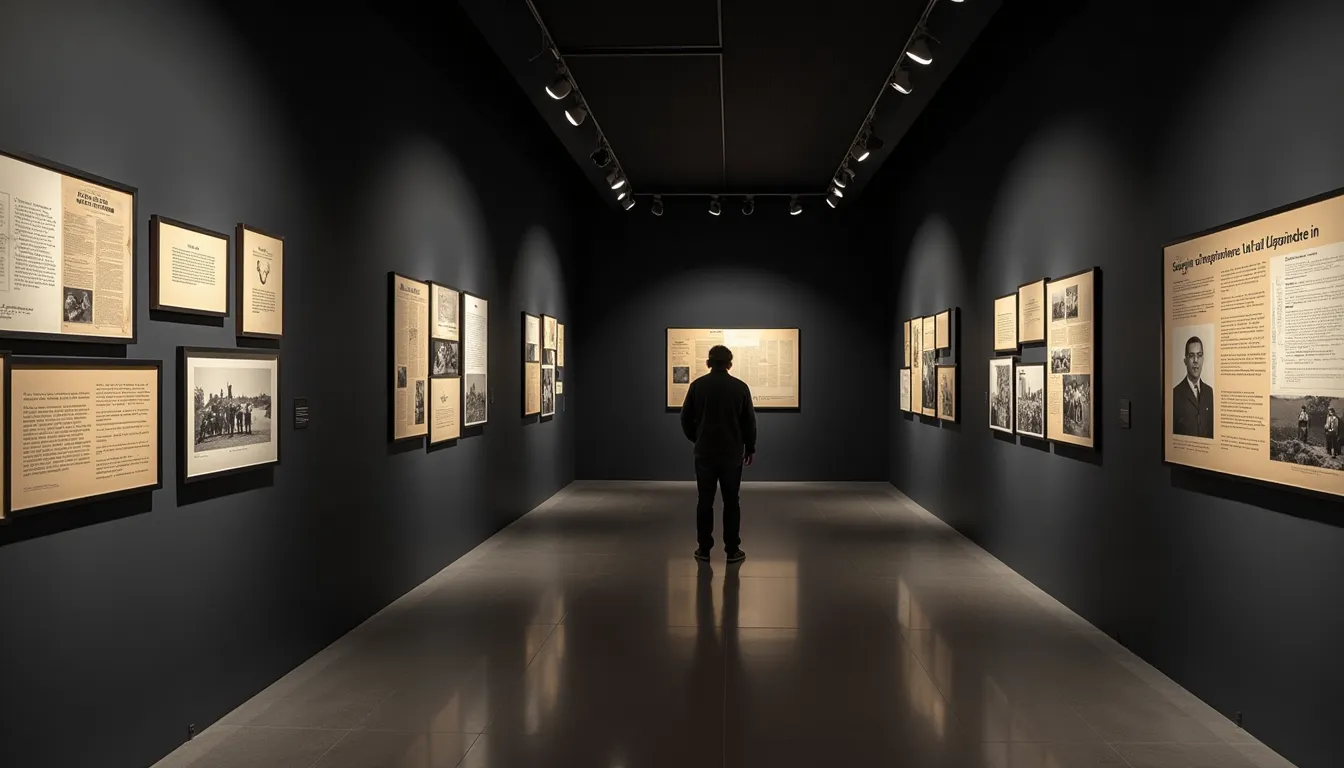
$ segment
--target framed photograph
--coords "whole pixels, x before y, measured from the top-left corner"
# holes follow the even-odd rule
[[[691,382],[708,372],[704,353],[711,347],[720,344],[728,347],[734,354],[734,366],[730,374],[745,381],[750,387],[755,410],[798,410],[801,404],[800,330],[796,328],[740,329],[666,328],[666,410],[680,410]]]
[[[912,318],[909,323],[911,329],[910,348],[911,394],[911,412],[917,414],[922,411],[923,393],[923,354],[922,343],[923,337],[922,330],[923,318]]]
[[[162,361],[119,358],[13,357],[7,359],[5,442],[7,459],[4,486],[6,515],[27,514],[155,490],[162,487]]]
[[[557,323],[557,356],[555,380],[555,394],[559,396],[564,394],[564,379],[563,375],[565,364],[565,326],[561,323]]]
[[[935,347],[939,350],[946,350],[951,348],[951,333],[952,313],[952,309],[945,309],[935,315]]]
[[[932,417],[937,417],[937,365],[936,322],[933,316],[922,317],[921,364],[921,377],[922,375],[920,410],[921,415]]]
[[[1018,324],[1017,341],[1019,345],[1041,343],[1046,342],[1046,311],[1045,288],[1047,280],[1044,278],[1019,286],[1017,300]]]
[[[1049,366],[1046,394],[1048,398],[1046,432],[1048,440],[1094,449],[1096,437],[1095,402],[1099,357],[1095,307],[1097,302],[1096,277],[1098,270],[1090,269],[1047,282],[1049,309],[1047,332],[1047,355]]]
[[[911,411],[911,369],[907,367],[900,369],[900,410],[907,413]]]
[[[558,322],[554,317],[542,315],[543,345],[540,378],[540,414],[544,417],[554,416],[556,410],[556,372],[558,357]]]
[[[1018,363],[1015,367],[1015,430],[1017,434],[1044,440],[1046,436],[1046,365],[1042,363]]]
[[[542,330],[542,318],[523,312],[523,417],[539,415],[542,411],[542,363],[541,358]]]
[[[461,331],[461,360],[463,372],[462,380],[463,400],[463,427],[475,427],[487,423],[489,410],[488,367],[488,303],[486,299],[462,292]]]
[[[279,374],[279,352],[251,349],[178,347],[178,467],[182,482],[189,482],[250,470],[280,463]]]
[[[236,336],[250,338],[281,339],[283,333],[284,239],[279,236],[242,223],[237,223],[235,238],[235,266],[237,286]]]
[[[1014,406],[1013,395],[1015,358],[1005,357],[1001,358],[989,358],[989,425],[991,429],[1008,433],[1013,433]]]
[[[430,299],[429,358],[430,362],[428,443],[434,445],[458,439],[461,435],[462,423],[462,393],[461,304],[461,293],[449,286],[430,281]]]
[[[907,367],[911,366],[911,321],[907,320],[902,323],[903,341],[903,359],[902,366]]]
[[[229,239],[228,235],[154,214],[150,219],[150,309],[211,317],[227,317],[229,288]]]
[[[937,415],[940,420],[954,423],[958,421],[957,380],[957,366],[953,364],[942,364],[936,366],[937,392]]]
[[[0,336],[31,339],[121,344],[136,343],[136,254],[137,189],[37,157],[0,151],[0,264],[4,267],[0,286]]]
[[[1019,349],[1017,334],[1018,321],[1017,303],[1018,293],[1014,292],[994,299],[994,352],[999,353],[1016,353]]]
[[[389,274],[390,331],[389,350],[391,359],[390,438],[394,441],[420,439],[428,434],[427,417],[431,363],[429,358],[430,284],[394,272]]]

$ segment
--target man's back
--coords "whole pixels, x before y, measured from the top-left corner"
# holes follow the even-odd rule
[[[756,422],[749,386],[722,369],[715,369],[691,383],[681,414],[682,427],[686,437],[695,443],[695,457],[716,462],[741,462],[742,458],[755,452],[756,438]]]

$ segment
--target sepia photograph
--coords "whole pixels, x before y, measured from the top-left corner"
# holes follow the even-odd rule
[[[1270,395],[1270,459],[1275,461],[1299,465],[1344,471],[1344,448],[1341,444],[1341,421],[1344,417],[1344,398],[1325,396],[1288,396]]]
[[[672,369],[673,384],[688,384],[690,381],[690,366],[674,366]]]
[[[438,294],[436,306],[436,324],[442,326],[456,326],[458,317],[458,293],[454,291],[444,289],[437,292]]]
[[[1052,349],[1050,353],[1051,374],[1066,374],[1071,372],[1071,348],[1060,348]]]
[[[1170,423],[1173,435],[1210,439],[1214,439],[1215,387],[1216,365],[1214,343],[1216,330],[1213,323],[1174,327],[1169,335],[1168,348],[1170,357],[1167,362],[1168,374],[1168,386],[1172,387],[1172,400]]]
[[[900,371],[900,409],[905,412],[911,411],[911,368],[902,368]]]
[[[936,414],[937,396],[937,374],[936,351],[932,349],[927,349],[922,352],[921,368],[922,384],[922,409],[927,416]]]
[[[452,378],[460,375],[459,358],[459,342],[452,340],[431,339],[432,370],[431,375],[435,378]]]
[[[937,396],[938,404],[938,416],[942,421],[956,422],[958,418],[956,399],[956,365],[938,365],[937,370],[938,392]]]
[[[1078,293],[1079,289],[1077,285],[1073,285],[1065,288],[1064,295],[1065,315],[1066,319],[1077,319],[1079,315],[1079,310]]]
[[[1046,377],[1044,364],[1019,364],[1016,368],[1015,408],[1016,412],[1015,430],[1019,434],[1041,439],[1046,437],[1045,393]]]
[[[93,324],[92,304],[92,291],[87,289],[65,287],[64,292],[63,314],[65,322]]]
[[[414,421],[414,425],[423,425],[425,422],[425,380],[422,379],[415,382]]]
[[[1051,322],[1057,322],[1066,320],[1066,313],[1065,290],[1052,290],[1050,295],[1051,315]]]
[[[554,366],[556,363],[557,349],[543,349],[542,352],[543,357],[542,361],[543,365]]]
[[[1063,376],[1062,394],[1063,430],[1066,435],[1085,438],[1091,438],[1091,374],[1068,374]]]
[[[539,348],[537,343],[527,342],[525,346],[525,362],[539,362]]]
[[[1014,362],[1013,358],[990,358],[989,383],[990,428],[1006,432],[1013,432],[1013,378]]]
[[[396,379],[398,389],[403,389],[407,387],[408,381],[408,377],[407,366],[397,366]]]
[[[463,393],[464,392],[463,419],[464,425],[473,425],[483,423],[487,420],[488,409],[487,405],[486,374],[469,374],[464,377]]]
[[[555,386],[554,369],[549,367],[544,367],[541,372],[541,415],[551,415],[555,413]]]
[[[272,417],[273,395],[271,391],[272,373],[270,369],[258,367],[228,367],[196,365],[192,369],[192,418],[194,429],[193,454],[270,442],[273,436]]]

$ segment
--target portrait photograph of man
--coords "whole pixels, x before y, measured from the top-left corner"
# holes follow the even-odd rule
[[[1214,328],[1212,324],[1197,326],[1187,326],[1174,329],[1171,336],[1171,353],[1180,357],[1170,368],[1171,374],[1177,378],[1173,387],[1171,422],[1173,435],[1212,439],[1214,435],[1214,414],[1215,402],[1213,380],[1214,374],[1213,351]]]

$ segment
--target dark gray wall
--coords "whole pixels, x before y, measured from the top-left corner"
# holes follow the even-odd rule
[[[308,14],[290,17],[270,3],[84,2],[8,4],[0,29],[0,68],[0,145],[53,159],[139,187],[139,341],[128,354],[165,360],[165,382],[174,382],[177,345],[234,346],[232,318],[216,326],[152,320],[147,309],[147,217],[154,212],[229,232],[239,220],[286,235],[286,319],[282,353],[283,463],[272,471],[180,490],[175,486],[175,389],[166,389],[164,406],[165,488],[148,498],[74,509],[0,527],[0,764],[16,766],[145,766],[177,746],[192,722],[203,728],[365,618],[564,486],[573,476],[573,425],[565,413],[545,424],[520,420],[516,346],[522,309],[568,316],[576,212],[598,199],[454,3],[446,4],[434,25],[435,59],[426,59],[369,13],[323,14],[318,35]],[[387,443],[387,275],[393,269],[474,292],[490,300],[492,416],[483,433],[439,451]],[[307,431],[290,430],[291,399],[308,397],[314,418]]]
[[[693,477],[692,450],[679,429],[678,414],[665,412],[665,328],[670,327],[799,327],[802,409],[798,413],[759,413],[759,463],[747,471],[748,480],[873,480],[886,478],[888,369],[881,284],[867,278],[866,254],[850,250],[845,217],[813,198],[802,215],[789,217],[786,199],[760,200],[753,216],[742,216],[739,201],[726,201],[722,217],[709,216],[704,198],[688,202],[669,200],[664,217],[650,216],[645,199],[633,211],[605,214],[595,227],[590,263],[579,288],[582,349],[576,361],[584,383],[573,388],[572,403],[579,417],[579,477],[606,479],[688,479]]]
[[[1243,712],[1246,728],[1304,768],[1344,764],[1336,727],[1344,718],[1344,617],[1344,509],[1341,504],[1162,465],[1160,447],[1161,243],[1344,185],[1344,153],[1337,128],[1343,118],[1344,61],[1336,54],[1344,7],[1330,2],[1218,3],[1096,2],[1021,4],[1003,9],[884,176],[865,201],[871,247],[891,258],[895,301],[887,328],[930,306],[959,305],[962,317],[962,424],[946,428],[893,413],[890,479],[894,484],[1228,716]],[[1101,449],[1094,453],[1003,438],[987,428],[987,360],[992,353],[992,299],[1033,278],[1058,276],[1091,266],[1103,269]],[[1134,429],[1119,429],[1119,399],[1133,400]],[[1021,355],[1025,361],[1043,361],[1044,349],[1034,346]]]

